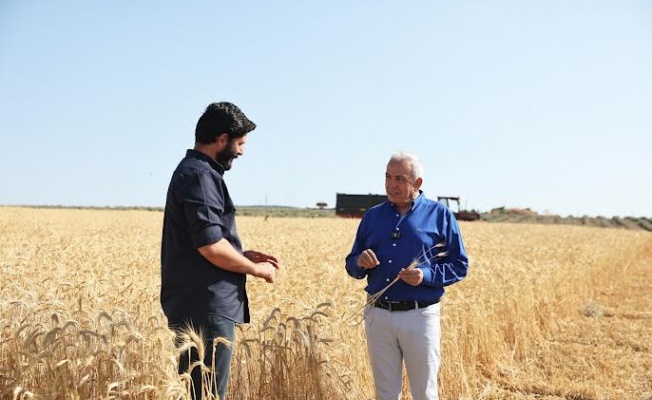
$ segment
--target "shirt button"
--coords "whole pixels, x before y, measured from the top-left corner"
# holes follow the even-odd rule
[[[389,282],[391,280],[388,278],[385,280]]]
[[[392,262],[392,260],[390,260],[387,262],[391,264]]]
[[[396,217],[399,217],[399,214],[396,214]]]
[[[394,228],[398,231],[399,231],[399,228],[398,227]]]
[[[385,300],[388,300],[388,298],[389,297],[385,296]]]
[[[396,247],[396,243],[393,243],[393,247]]]

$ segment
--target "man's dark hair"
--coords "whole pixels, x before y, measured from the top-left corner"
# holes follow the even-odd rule
[[[256,128],[255,123],[248,119],[242,111],[234,104],[227,102],[220,102],[210,104],[197,122],[195,133],[195,138],[196,142],[204,144],[210,144],[215,142],[218,136],[225,133],[228,134],[230,140],[236,138],[240,138]]]

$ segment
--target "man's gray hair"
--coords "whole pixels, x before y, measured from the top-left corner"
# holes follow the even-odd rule
[[[400,151],[392,154],[389,163],[396,162],[405,162],[409,165],[412,172],[412,178],[415,182],[419,178],[423,178],[423,173],[424,169],[422,164],[417,156],[413,154],[406,152]]]

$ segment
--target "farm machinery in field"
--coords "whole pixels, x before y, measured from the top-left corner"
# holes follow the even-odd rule
[[[437,201],[443,204],[452,210],[457,220],[466,221],[475,221],[480,219],[480,215],[477,211],[471,210],[461,209],[460,204],[460,196],[438,196]]]

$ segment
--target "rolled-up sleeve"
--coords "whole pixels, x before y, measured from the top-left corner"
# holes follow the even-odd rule
[[[224,225],[222,220],[222,216],[224,212],[224,191],[220,175],[207,170],[201,170],[189,175],[185,181],[183,186],[179,192],[179,199],[182,203],[188,226],[189,233],[194,247],[197,248],[220,241],[224,236]]]

